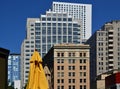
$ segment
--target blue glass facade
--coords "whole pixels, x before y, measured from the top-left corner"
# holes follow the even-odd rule
[[[20,80],[20,54],[10,54],[8,58],[8,78],[9,84],[11,84],[15,81],[13,80]]]
[[[80,24],[81,23],[75,20],[70,16],[66,13],[59,13],[47,12],[46,15],[42,16],[41,15],[40,21],[35,23],[35,47],[41,54],[42,52],[41,56],[43,57],[54,44],[61,43],[74,43],[78,44],[82,43],[82,32],[80,28],[81,28]]]

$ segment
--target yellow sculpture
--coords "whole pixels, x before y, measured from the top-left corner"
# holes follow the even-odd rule
[[[28,83],[26,89],[48,89],[48,82],[45,75],[42,65],[42,59],[39,54],[40,53],[35,50],[30,60],[30,69]]]

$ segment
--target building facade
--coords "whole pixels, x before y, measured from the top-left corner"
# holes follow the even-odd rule
[[[55,44],[49,51],[45,56],[43,59],[45,65],[46,63],[51,73],[51,81],[52,87],[49,89],[90,89],[90,78],[89,74],[90,70],[89,63],[90,60],[88,59],[90,58],[89,55],[89,47],[90,49],[89,45],[71,44]]]
[[[20,80],[20,54],[10,54],[8,58],[8,79],[9,85],[14,84],[15,79],[16,80]]]
[[[7,80],[8,76],[7,74],[8,72],[8,62],[9,50],[8,49],[0,48],[0,74],[1,72],[0,79],[0,89],[7,89],[8,83],[8,78]]]
[[[120,69],[120,21],[112,21],[107,23],[101,28],[101,29],[95,32],[87,42],[88,44],[89,42],[91,49],[91,53],[90,51],[91,55],[91,62],[90,60],[91,66],[91,76],[92,80],[95,80],[96,77],[97,76],[101,74],[111,70]],[[93,77],[94,75],[95,77]]]
[[[71,16],[76,20],[80,20],[82,29],[82,37],[83,41],[87,39],[91,36],[92,30],[92,5],[91,4],[87,4],[75,3],[61,2],[56,2],[54,1],[52,5],[52,11],[57,12],[65,12],[69,13],[67,14]]]
[[[36,49],[40,52],[42,57],[44,56],[53,45],[53,44],[60,43],[74,43],[78,44],[82,43],[82,34],[81,30],[80,23],[79,21],[75,20],[65,12],[64,13],[58,12],[48,11],[47,10],[46,15],[41,15],[41,17],[39,18],[28,18],[27,21],[27,37],[23,42],[21,48],[21,58],[22,60],[21,65],[23,65],[25,66],[21,66],[22,72],[21,70],[21,74],[22,80],[20,81],[23,81],[22,85],[25,85],[28,79],[29,67],[29,59],[31,56],[34,50]]]

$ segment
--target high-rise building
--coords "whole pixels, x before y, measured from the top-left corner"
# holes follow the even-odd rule
[[[91,4],[87,4],[75,3],[61,2],[56,2],[54,1],[52,5],[52,11],[57,12],[65,12],[69,13],[67,14],[71,16],[76,20],[80,20],[82,29],[82,39],[83,41],[87,39],[91,36],[92,26],[92,5]]]
[[[8,58],[8,81],[10,85],[14,83],[15,80],[20,80],[20,54],[17,54],[13,53],[15,54],[10,54]]]
[[[8,76],[8,60],[9,50],[8,49],[0,48],[0,74],[1,72],[0,77],[0,89],[7,89],[8,83],[8,78],[7,80]]]
[[[50,89],[90,89],[90,76],[88,75],[90,75],[89,71],[90,73],[89,60],[90,62],[89,57],[90,59],[89,51],[89,47],[90,49],[89,45],[77,44],[55,44],[44,57],[43,60],[45,65],[46,63],[51,73],[51,84],[53,84],[49,86],[51,86]]]
[[[106,23],[101,29],[95,32],[87,42],[88,44],[89,42],[91,50],[90,54],[91,53],[90,59],[91,67],[91,80],[95,81],[96,77],[97,76],[108,71],[116,69],[120,69],[120,21],[113,21]]]
[[[22,71],[20,72],[22,73],[21,76],[23,82],[22,86],[23,85],[27,82],[28,78],[29,66],[29,59],[31,56],[34,50],[36,49],[40,52],[42,57],[44,56],[53,45],[53,44],[60,43],[74,43],[78,44],[82,43],[82,35],[81,31],[80,22],[77,20],[75,20],[65,12],[62,13],[60,12],[47,11],[46,14],[47,15],[41,15],[41,17],[39,18],[28,18],[27,21],[27,38],[23,41],[21,49],[21,57],[22,65],[24,65],[25,66],[21,66]]]

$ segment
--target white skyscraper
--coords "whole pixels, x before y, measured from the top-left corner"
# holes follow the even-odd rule
[[[92,5],[90,4],[86,4],[74,3],[60,2],[53,2],[52,9],[54,12],[67,12],[69,16],[70,15],[76,20],[80,20],[81,21],[82,31],[82,36],[83,38],[81,39],[85,40],[89,38],[90,37],[92,32],[91,33],[92,29],[92,21],[91,23],[92,19]]]

